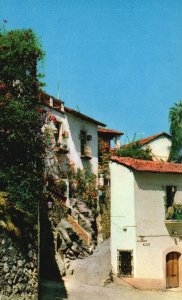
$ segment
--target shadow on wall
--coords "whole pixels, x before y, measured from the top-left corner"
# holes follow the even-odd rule
[[[39,300],[60,300],[67,299],[67,293],[56,262],[55,257],[55,251],[53,234],[51,228],[51,224],[49,220],[46,212],[44,212],[40,219],[40,256],[40,273],[39,296]]]

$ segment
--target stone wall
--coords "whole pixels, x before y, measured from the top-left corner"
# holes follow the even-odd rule
[[[26,245],[20,245],[20,242],[15,242],[3,232],[0,233],[0,299],[4,300],[7,299],[23,299],[38,299],[38,258],[36,246],[31,242],[26,241]]]
[[[99,202],[100,208],[101,220],[102,232],[103,240],[108,239],[110,236],[110,202],[110,186],[105,186],[104,189],[105,194],[103,199],[101,198]]]

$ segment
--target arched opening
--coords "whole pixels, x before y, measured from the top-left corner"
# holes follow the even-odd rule
[[[166,255],[166,288],[174,288],[179,287],[179,258],[181,254],[178,252],[171,252]]]

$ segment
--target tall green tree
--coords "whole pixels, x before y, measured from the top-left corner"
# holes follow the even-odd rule
[[[25,218],[28,223],[36,223],[38,203],[43,195],[44,155],[44,142],[41,134],[42,118],[40,111],[41,104],[38,97],[38,89],[40,85],[37,73],[37,64],[42,59],[44,54],[37,38],[30,28],[27,30],[15,30],[7,32],[2,30],[0,33],[0,143],[1,147],[0,154],[0,189],[8,193],[10,202],[15,208],[25,212]]]
[[[174,105],[170,110],[169,114],[170,126],[170,132],[172,136],[172,144],[169,161],[180,162],[181,164],[182,160],[182,101],[180,101]]]

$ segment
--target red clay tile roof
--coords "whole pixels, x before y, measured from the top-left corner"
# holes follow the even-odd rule
[[[105,128],[98,128],[98,131],[99,135],[105,135],[114,136],[118,135],[119,136],[124,134],[125,133],[114,130]]]
[[[105,128],[106,124],[102,123],[101,122],[96,120],[81,113],[71,108],[65,107],[65,111],[75,115],[81,118],[82,119],[83,119],[96,124],[102,126],[104,126]]]
[[[142,160],[126,157],[122,157],[112,156],[111,159],[112,161],[125,166],[135,171],[147,172],[166,173],[182,174],[182,164],[170,163],[165,162],[153,161]]]
[[[40,90],[39,93],[39,98],[42,103],[46,106],[50,108],[60,112],[63,113],[63,111],[61,109],[61,104],[64,104],[64,102],[55,98],[56,97],[51,96],[44,92],[45,91]],[[54,106],[53,108],[50,104],[50,98],[54,99],[53,100]]]
[[[65,103],[63,101],[59,100],[54,97],[49,95],[43,91],[41,89],[39,92],[39,98],[45,106],[46,106],[62,113],[64,113],[61,108],[61,103]],[[107,125],[94,119],[83,114],[79,112],[74,110],[74,109],[66,107],[64,107],[65,112],[68,112],[77,116],[80,118],[104,127]],[[54,103],[54,107],[50,106],[50,98],[52,98]]]
[[[133,144],[138,143],[141,145],[147,144],[148,143],[159,137],[164,136],[169,137],[167,138],[171,138],[171,135],[167,133],[164,132],[150,136],[146,138],[141,139],[131,143],[125,144],[124,147],[126,147]]]

